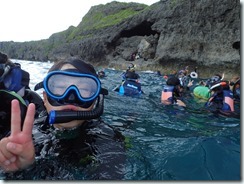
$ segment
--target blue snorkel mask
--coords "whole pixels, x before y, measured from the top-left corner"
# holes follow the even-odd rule
[[[64,123],[74,119],[93,119],[99,117],[103,112],[103,95],[108,95],[108,90],[101,88],[101,83],[99,79],[95,76],[91,74],[87,74],[79,73],[79,71],[75,69],[67,69],[69,70],[57,71],[53,71],[48,74],[41,83],[37,84],[34,90],[37,90],[41,88],[44,88],[47,94],[49,103],[54,106],[59,106],[71,104],[77,106],[79,106],[83,108],[87,108],[91,106],[97,99],[99,99],[96,105],[96,108],[100,106],[99,110],[95,109],[91,111],[54,111],[50,113],[49,122],[50,124],[57,123]],[[101,100],[102,98],[102,102],[98,102]],[[63,118],[58,118],[57,116],[61,117]]]
[[[8,90],[9,91],[13,91],[17,93],[21,96],[24,96],[24,90],[27,88],[29,88],[29,73],[21,69],[21,65],[17,63],[14,63],[14,64],[10,66],[9,64],[0,64],[0,89]]]
[[[43,82],[43,86],[47,94],[51,104],[54,106],[58,106],[62,105],[71,104],[86,108],[90,107],[91,105],[100,93],[101,89],[101,83],[99,79],[92,75],[88,74],[83,74],[75,72],[70,72],[70,70],[66,71],[54,71],[49,73],[45,78]]]

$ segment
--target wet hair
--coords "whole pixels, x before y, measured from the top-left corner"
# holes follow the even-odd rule
[[[66,64],[70,64],[76,68],[80,73],[94,75],[92,76],[98,77],[98,76],[95,69],[94,68],[91,64],[87,63],[84,61],[80,59],[74,58],[70,58],[72,59],[64,60],[60,61],[56,63],[49,69],[48,73],[52,72],[53,71],[61,70],[62,67]]]
[[[0,53],[0,64],[6,64],[8,61],[8,56],[5,54],[1,52]]]
[[[180,80],[176,77],[173,76],[169,78],[168,79],[166,83],[167,85],[174,86],[180,85]]]
[[[130,71],[127,71],[125,75],[126,78],[133,79],[139,79],[139,75],[134,72]]]
[[[15,65],[8,57],[5,53],[0,52],[0,64],[6,64],[10,66],[14,66]]]

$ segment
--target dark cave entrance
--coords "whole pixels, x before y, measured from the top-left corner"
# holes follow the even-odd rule
[[[118,56],[123,56],[124,59],[129,61],[131,58],[132,53],[136,53],[137,51],[137,46],[135,46],[135,44],[139,45],[141,38],[138,37],[150,37],[149,41],[151,45],[150,46],[151,48],[149,52],[146,56],[140,55],[145,59],[151,59],[155,57],[156,48],[160,33],[151,29],[151,28],[154,23],[155,22],[144,21],[139,24],[135,25],[134,27],[130,27],[130,29],[121,31],[119,35],[112,42],[107,45],[107,47],[110,51],[111,54],[112,52],[113,57]],[[128,43],[121,43],[125,40],[120,38],[127,38],[131,39],[126,41]],[[122,51],[124,52],[122,54],[121,50]],[[127,53],[130,52],[129,54]]]
[[[151,28],[151,27],[153,24],[152,22],[144,21],[142,23],[129,30],[125,30],[121,32],[120,36],[123,37],[141,36],[148,36],[152,35],[159,34],[157,31],[153,31]]]
[[[232,45],[233,48],[239,50],[240,48],[240,41],[236,41],[238,42],[234,42]]]

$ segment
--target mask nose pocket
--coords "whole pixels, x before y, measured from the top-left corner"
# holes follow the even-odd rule
[[[78,102],[79,100],[77,93],[74,89],[71,89],[67,95],[66,100],[67,101],[72,103],[73,102]]]

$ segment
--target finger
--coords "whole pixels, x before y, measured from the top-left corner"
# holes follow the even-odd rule
[[[35,105],[32,103],[28,105],[28,107],[24,123],[23,128],[23,133],[30,135],[32,134],[32,130],[34,121],[35,111]]]
[[[13,160],[15,156],[13,152],[12,154],[12,152],[8,150],[7,146],[9,143],[8,139],[4,139],[2,140],[1,141],[1,146],[0,155],[0,159],[1,163],[6,164],[4,165],[9,165],[12,160]]]
[[[0,163],[3,164],[4,164],[6,160],[8,160],[4,155],[0,149]]]
[[[9,142],[6,146],[7,150],[12,153],[16,155],[19,155],[22,151],[23,153],[23,146],[20,144],[15,143],[11,142]]]
[[[15,155],[15,157],[11,157],[8,162],[7,165],[10,161],[12,168],[14,163],[14,162],[21,162],[21,164],[18,164],[18,167],[23,168],[33,163],[35,159],[35,149],[33,144],[23,145],[25,144],[18,144],[13,142],[9,142],[6,146],[7,150]],[[18,161],[17,159],[18,157]]]
[[[10,159],[9,161],[0,151],[0,165],[2,169],[6,170],[6,169],[11,163]]]
[[[21,127],[21,116],[19,102],[18,100],[14,99],[13,101],[12,99],[11,106],[11,135],[14,135],[18,133],[19,131],[20,133]]]

